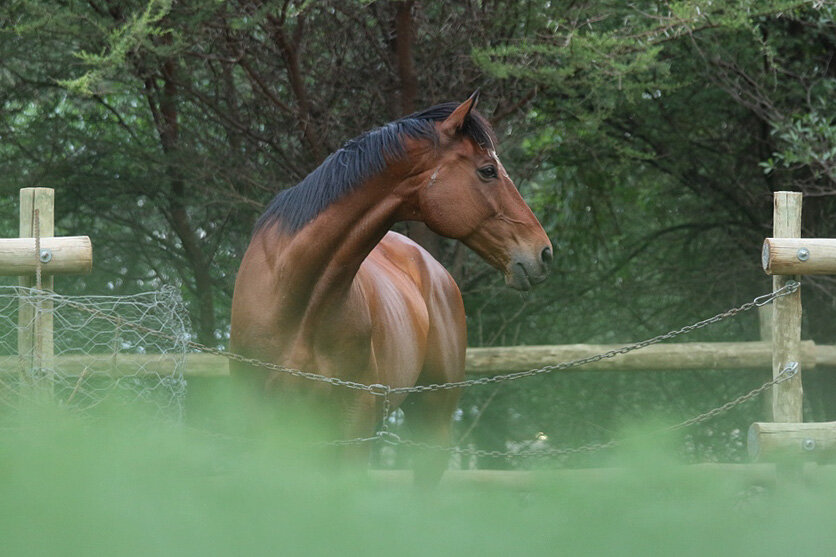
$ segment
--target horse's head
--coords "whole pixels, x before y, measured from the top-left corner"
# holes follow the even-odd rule
[[[421,214],[426,225],[438,234],[460,240],[493,266],[504,273],[506,284],[518,290],[527,290],[546,278],[553,255],[551,243],[539,222],[525,202],[496,155],[492,130],[486,120],[473,109],[478,97],[478,91],[454,110],[447,118],[436,123],[436,129],[439,139],[437,147],[433,151],[431,177],[421,189],[418,196]]]

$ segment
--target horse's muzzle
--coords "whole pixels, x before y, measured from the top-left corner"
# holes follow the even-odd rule
[[[536,284],[543,282],[548,276],[550,263],[553,259],[552,251],[550,246],[546,246],[536,252],[536,257],[528,256],[521,254],[516,254],[512,257],[505,275],[506,283],[508,286],[517,290],[525,291],[530,289]]]

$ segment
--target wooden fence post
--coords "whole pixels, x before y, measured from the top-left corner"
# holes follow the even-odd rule
[[[50,401],[53,396],[54,355],[52,302],[21,296],[19,303],[18,353],[21,364],[21,393],[30,397],[37,402]],[[47,188],[25,188],[20,190],[20,222],[19,237],[24,238],[41,238],[54,236],[54,190]],[[50,292],[53,288],[53,276],[45,273],[39,276],[19,276],[19,286],[27,288],[37,287]],[[41,255],[33,249],[32,260],[36,262]]]
[[[799,365],[796,374],[772,387],[772,422],[756,422],[751,425],[748,432],[748,449],[752,459],[777,462],[779,473],[785,477],[798,480],[803,469],[799,456],[824,460],[836,456],[836,422],[803,423],[803,394],[801,377],[803,344],[800,340],[802,311],[800,288],[793,293],[773,300],[773,330],[772,337],[773,377],[777,377],[792,361]],[[773,237],[764,242],[762,261],[764,270],[773,276],[773,289],[778,290],[805,274],[836,274],[836,242],[832,239],[801,239],[801,225],[802,193],[776,192],[774,196],[774,220]],[[816,356],[826,359],[831,351],[823,350]]]
[[[772,421],[777,422],[802,422],[802,390],[800,342],[801,332],[801,292],[799,288],[793,293],[773,300],[773,377],[777,377],[790,362],[799,362],[799,369],[795,376],[774,386],[772,390]],[[776,192],[774,196],[773,229],[773,236],[777,238],[797,238],[801,236],[801,220],[802,194],[797,192]],[[773,275],[773,290],[782,289],[790,280],[800,280],[796,275]]]
[[[773,315],[774,311],[773,304],[767,304],[762,306],[758,307],[759,327],[759,332],[760,340],[769,344],[771,350],[773,329]],[[761,397],[762,407],[762,413],[764,421],[772,421],[772,398],[771,389],[767,392],[767,396]]]

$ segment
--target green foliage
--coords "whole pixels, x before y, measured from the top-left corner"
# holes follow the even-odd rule
[[[805,168],[810,170],[815,178],[836,182],[836,127],[832,124],[833,118],[816,111],[793,116],[787,121],[776,122],[772,132],[776,136],[783,148],[761,164],[765,172],[773,172],[779,165],[785,168]],[[836,84],[835,80],[830,86]]]
[[[108,77],[123,71],[128,58],[132,54],[143,48],[153,47],[153,39],[171,35],[159,24],[171,10],[171,0],[149,0],[143,11],[130,15],[125,23],[105,32],[106,53],[95,53],[82,50],[74,54],[85,66],[92,68],[79,77],[72,79],[59,79],[56,83],[73,93],[84,95],[103,94],[110,88],[107,83]],[[169,53],[175,53],[175,49],[169,49]],[[157,51],[164,56],[166,51]]]

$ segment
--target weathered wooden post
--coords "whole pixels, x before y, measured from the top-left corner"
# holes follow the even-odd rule
[[[20,190],[20,218],[19,239],[0,239],[0,275],[19,275],[19,285],[24,288],[35,288],[42,291],[51,291],[54,286],[53,274],[89,272],[92,266],[92,248],[88,236],[78,237],[54,238],[54,190],[47,188],[25,188]],[[21,292],[18,315],[18,356],[20,364],[21,395],[38,402],[50,401],[53,391],[54,355],[52,302],[38,295],[29,296]]]
[[[759,325],[759,332],[760,340],[768,344],[771,351],[773,330],[773,304],[768,304],[758,307]],[[771,420],[772,414],[772,394],[770,389],[767,396],[762,397],[762,415],[765,420]]]
[[[799,369],[793,377],[772,387],[772,422],[802,422],[802,404],[803,396],[800,364],[801,320],[801,290],[797,289],[794,293],[773,300],[773,330],[772,334],[773,366],[773,378],[778,377],[790,362],[799,363]],[[775,192],[774,197],[773,224],[773,237],[778,238],[801,238],[801,228],[802,194],[797,192]],[[800,278],[794,274],[773,274],[773,292],[786,286],[789,281],[796,281]]]
[[[800,290],[773,300],[773,377],[777,377],[793,361],[799,367],[795,375],[772,387],[772,422],[759,422],[751,425],[748,436],[749,455],[758,460],[779,460],[783,457],[805,455],[821,458],[832,458],[836,453],[836,422],[809,424],[803,423],[803,395],[801,379],[802,345],[800,338],[802,313]],[[762,253],[762,265],[767,274],[773,275],[773,290],[777,290],[806,274],[836,274],[836,239],[801,239],[801,212],[802,194],[791,192],[775,192],[774,197],[774,222],[773,237],[765,240]]]
[[[18,330],[18,353],[21,364],[21,395],[30,397],[35,401],[41,403],[52,399],[54,379],[54,366],[53,323],[51,302],[26,296],[21,294],[19,301]],[[20,275],[19,282],[20,287],[53,290],[54,280],[50,275],[43,276],[38,265],[47,257],[40,258],[40,238],[54,236],[54,191],[46,188],[27,188],[20,191],[20,222],[19,237],[24,238],[35,238],[36,243],[31,252],[31,256],[36,265],[36,275]]]

